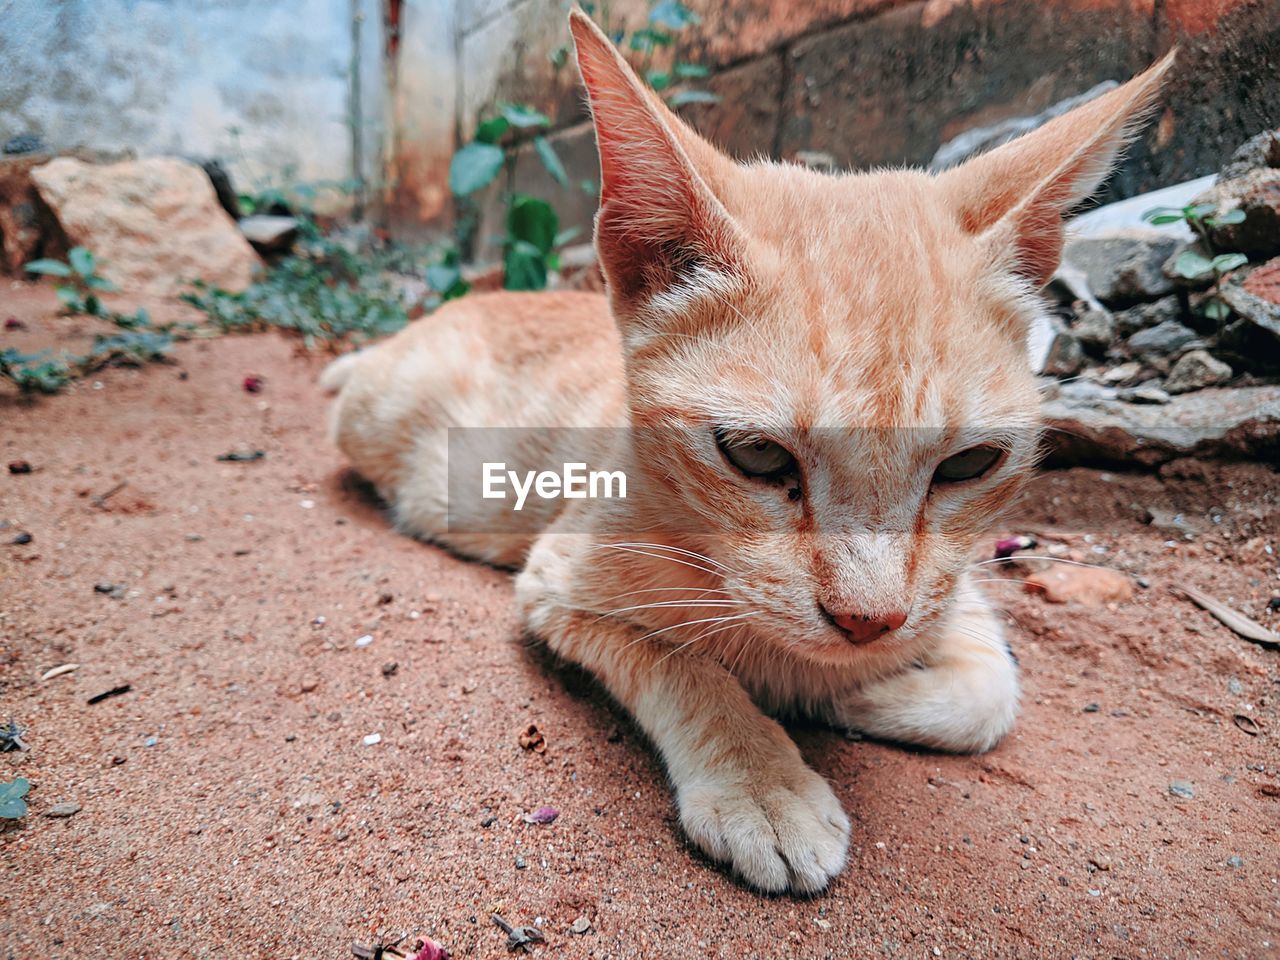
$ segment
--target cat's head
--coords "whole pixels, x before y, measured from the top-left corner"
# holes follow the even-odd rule
[[[1037,454],[1039,400],[1026,355],[1027,332],[1041,306],[1036,295],[1057,267],[1063,242],[1062,213],[1095,189],[1154,99],[1169,61],[1033,132],[939,176],[903,170],[836,176],[775,162],[734,163],[692,132],[635,75],[589,18],[575,11],[571,23],[596,128],[603,175],[595,240],[623,341],[638,465],[666,491],[669,524],[715,535],[697,539],[730,573],[725,586],[760,613],[757,625],[823,657],[867,641],[904,642],[944,611],[978,537],[1023,487]]]

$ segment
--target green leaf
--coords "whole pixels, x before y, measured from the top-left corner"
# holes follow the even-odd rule
[[[1187,219],[1202,219],[1216,212],[1217,208],[1217,203],[1204,203],[1206,204],[1190,205],[1183,208],[1183,212]]]
[[[85,286],[91,289],[106,292],[118,292],[118,287],[108,280],[100,276],[92,275],[84,279]]]
[[[721,98],[717,95],[709,91],[693,89],[689,89],[676,92],[666,99],[670,107],[677,108],[691,104],[715,104],[720,102]]]
[[[504,116],[496,116],[482,122],[478,125],[475,136],[475,140],[482,143],[496,144],[510,128],[510,121]]]
[[[449,187],[456,196],[466,196],[490,184],[497,176],[503,165],[505,154],[500,147],[490,144],[474,142],[463,147],[455,153],[450,164],[449,177]]]
[[[56,295],[60,302],[69,310],[76,312],[85,312],[86,307],[80,296],[79,292],[75,287],[67,285],[60,285],[56,287]]]
[[[554,248],[556,234],[558,230],[558,218],[553,208],[545,200],[525,195],[517,195],[512,200],[508,214],[507,228],[509,241],[528,243],[544,256]]]
[[[1230,316],[1231,312],[1230,308],[1222,301],[1216,298],[1204,302],[1201,311],[1204,316],[1215,321],[1221,321],[1225,320]]]
[[[1174,261],[1172,268],[1177,275],[1189,280],[1196,280],[1204,278],[1212,273],[1212,264],[1209,259],[1194,250],[1188,249],[1179,254]]]
[[[660,92],[670,86],[672,79],[672,74],[668,72],[655,70],[651,70],[646,75],[646,80],[653,89]]]
[[[1228,254],[1222,254],[1213,258],[1211,262],[1211,267],[1216,273],[1221,274],[1231,271],[1247,263],[1249,259],[1245,255],[1237,253],[1232,253]]]
[[[531,106],[523,104],[506,104],[501,107],[501,115],[513,126],[523,129],[550,126],[550,119],[544,114]]]
[[[82,277],[87,278],[93,276],[95,269],[95,259],[93,253],[85,247],[76,246],[70,250],[68,257],[71,268]]]
[[[678,0],[661,0],[649,13],[649,24],[664,27],[673,30],[681,30],[687,27],[695,25],[701,22],[697,14]]]
[[[533,144],[535,150],[547,171],[558,184],[563,187],[568,186],[569,180],[568,175],[559,157],[551,143],[545,137],[539,136],[534,139]]]
[[[25,271],[32,273],[62,277],[69,277],[73,274],[71,268],[66,264],[60,261],[46,258],[33,261],[25,265]]]
[[[442,294],[448,291],[461,280],[461,272],[457,266],[437,265],[426,268],[426,282],[433,290]]]
[[[693,79],[704,78],[708,76],[710,71],[706,65],[690,63],[677,63],[674,68],[674,72],[676,76],[682,79]]]
[[[536,252],[532,254],[520,249],[512,248],[504,255],[504,288],[510,290],[540,290],[545,288],[547,283],[547,266],[545,258]]]
[[[1180,213],[1166,213],[1164,214],[1158,214],[1154,216],[1149,215],[1145,215],[1145,219],[1154,225],[1163,225],[1182,221],[1186,218]]]
[[[18,778],[12,781],[0,783],[0,818],[11,819],[18,819],[27,814],[27,805],[24,799],[30,791],[30,782],[24,778]]]
[[[1221,226],[1241,223],[1246,219],[1246,215],[1243,209],[1236,207],[1220,215],[1207,218],[1205,222],[1211,226]]]

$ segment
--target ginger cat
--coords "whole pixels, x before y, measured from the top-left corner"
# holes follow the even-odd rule
[[[595,239],[609,294],[507,293],[462,298],[377,346],[332,363],[322,381],[337,390],[332,429],[339,448],[388,501],[399,528],[489,562],[522,568],[515,589],[524,624],[554,651],[591,671],[636,719],[663,757],[685,832],[696,845],[761,891],[820,892],[844,866],[851,825],[829,783],[807,766],[774,714],[800,713],[883,738],[952,751],[987,751],[1011,728],[1018,705],[1018,672],[997,617],[971,581],[970,550],[1025,484],[1037,455],[1038,395],[1024,354],[1026,331],[1062,249],[1062,213],[1094,190],[1155,98],[1170,57],[1127,84],[1023,137],[937,177],[908,169],[833,176],[782,163],[734,164],[685,126],[640,81],[587,16],[575,10],[571,26],[597,132],[603,180]],[[538,501],[514,515],[509,501],[448,502],[449,427],[594,427],[600,460],[636,479],[626,498]],[[504,461],[523,470],[560,464],[551,432],[514,431]]]

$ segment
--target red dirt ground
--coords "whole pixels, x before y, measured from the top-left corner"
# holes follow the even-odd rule
[[[757,897],[693,854],[679,836],[661,769],[634,728],[585,675],[553,664],[522,640],[511,612],[509,577],[394,534],[325,440],[325,402],[314,382],[321,362],[273,335],[183,343],[172,365],[107,370],[51,399],[0,398],[2,460],[29,460],[35,472],[0,477],[0,714],[26,726],[30,752],[0,756],[1,776],[31,779],[30,815],[1,830],[0,942],[7,957],[140,956],[344,958],[376,928],[434,936],[459,957],[506,955],[490,911],[546,929],[545,957],[1259,957],[1280,955],[1280,653],[1248,643],[1167,590],[1175,581],[1195,585],[1274,628],[1280,522],[1276,474],[1264,466],[1182,463],[1155,475],[1077,469],[1043,475],[1016,530],[1058,531],[1068,553],[1144,576],[1150,586],[1111,608],[1050,604],[1013,583],[991,587],[1009,612],[1025,679],[1025,710],[1015,733],[989,755],[953,757],[851,740],[819,728],[795,730],[805,755],[833,784],[855,821],[850,866],[827,894],[811,900]],[[53,320],[47,291],[0,289],[0,316],[17,315],[36,332],[0,331],[0,348],[61,340],[85,322]],[[1208,531],[1190,542],[1144,523],[1146,507],[1176,508]],[[546,755],[521,750],[517,736],[532,722],[546,734]],[[547,803],[562,810],[552,826],[525,825],[520,814]],[[217,463],[219,453],[264,449],[260,463]],[[83,806],[66,820],[42,815],[64,800]],[[87,698],[123,683],[132,691],[90,706]],[[42,682],[45,670],[78,662],[76,671]],[[241,388],[247,374],[265,378],[261,394]],[[1195,798],[1173,796],[1171,781],[1189,782]],[[582,937],[567,932],[581,915],[593,925]],[[126,483],[99,506],[92,497]]]

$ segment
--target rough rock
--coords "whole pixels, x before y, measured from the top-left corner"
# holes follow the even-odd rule
[[[1113,315],[1108,311],[1095,309],[1086,311],[1078,317],[1072,326],[1071,332],[1084,347],[1096,355],[1101,355],[1114,340],[1116,333],[1116,325]]]
[[[1116,390],[1083,381],[1049,385],[1042,408],[1052,455],[1057,462],[1101,461],[1152,466],[1185,456],[1231,459],[1280,459],[1280,386],[1212,388],[1175,396],[1166,406],[1123,403]]]
[[[1261,132],[1238,147],[1218,173],[1221,180],[1231,180],[1242,176],[1256,169],[1267,168],[1280,168],[1280,130]]]
[[[46,143],[38,134],[24,133],[15,136],[6,141],[0,151],[5,155],[49,154],[50,150]]]
[[[1051,564],[1047,569],[1034,572],[1025,579],[1026,592],[1043,594],[1044,599],[1052,603],[1076,603],[1088,606],[1096,606],[1128,600],[1134,595],[1135,589],[1131,577],[1112,569],[1098,566],[1080,566],[1060,564]]]
[[[1221,286],[1221,298],[1238,315],[1250,323],[1267,331],[1275,337],[1280,338],[1280,256],[1258,267],[1234,272],[1230,279]]]
[[[1151,384],[1143,384],[1138,386],[1122,389],[1117,392],[1117,398],[1128,403],[1151,404],[1165,405],[1171,402],[1171,395],[1165,390]]]
[[[1077,374],[1084,366],[1086,358],[1080,342],[1072,333],[1060,329],[1055,332],[1041,372],[1047,375],[1057,377],[1071,377]]]
[[[1183,315],[1183,309],[1176,294],[1152,302],[1139,304],[1113,314],[1117,336],[1128,337],[1140,330],[1156,326],[1167,321],[1180,321]]]
[[[259,253],[276,253],[285,251],[292,247],[298,235],[300,224],[296,218],[288,216],[262,215],[252,215],[238,220],[239,230]]]
[[[42,199],[50,207],[71,244],[88,247],[97,254],[103,275],[125,291],[165,297],[182,291],[190,280],[198,278],[232,291],[242,290],[250,283],[258,258],[226,212],[219,206],[207,175],[198,166],[175,158],[151,158],[98,166],[69,158],[57,158],[31,173]]]
[[[243,215],[239,202],[239,198],[230,173],[222,163],[215,158],[197,161],[208,177],[213,187],[219,203],[226,212],[234,219],[238,219]]]
[[[1218,360],[1203,349],[1186,352],[1174,365],[1165,381],[1165,390],[1172,395],[1222,384],[1231,379],[1233,372],[1229,365]]]
[[[48,214],[41,201],[31,177],[32,170],[50,160],[47,155],[26,155],[0,158],[0,271],[22,277],[24,265],[44,254],[42,241],[50,226]]]
[[[1106,93],[1119,85],[1115,80],[1108,80],[1100,83],[1081,94],[1063,99],[1035,115],[1009,118],[994,124],[967,130],[940,146],[928,164],[928,169],[933,172],[939,172],[958,165],[976,154],[984,152],[1040,127],[1055,118]]]
[[[1124,305],[1156,299],[1174,291],[1174,284],[1160,269],[1181,242],[1176,237],[1157,231],[1132,228],[1094,236],[1071,238],[1066,244],[1063,255],[1064,263],[1085,273],[1089,287],[1098,299],[1109,304]]]
[[[1154,327],[1141,330],[1129,337],[1126,342],[1127,349],[1137,356],[1167,356],[1173,354],[1186,347],[1198,339],[1195,331],[1174,320],[1167,320]]]
[[[1265,258],[1280,254],[1280,170],[1263,168],[1254,170],[1232,180],[1220,182],[1204,194],[1196,198],[1196,203],[1215,203],[1219,215],[1235,209],[1241,210],[1246,216],[1241,222],[1209,226],[1209,236],[1219,252],[1240,252],[1255,258]]]

